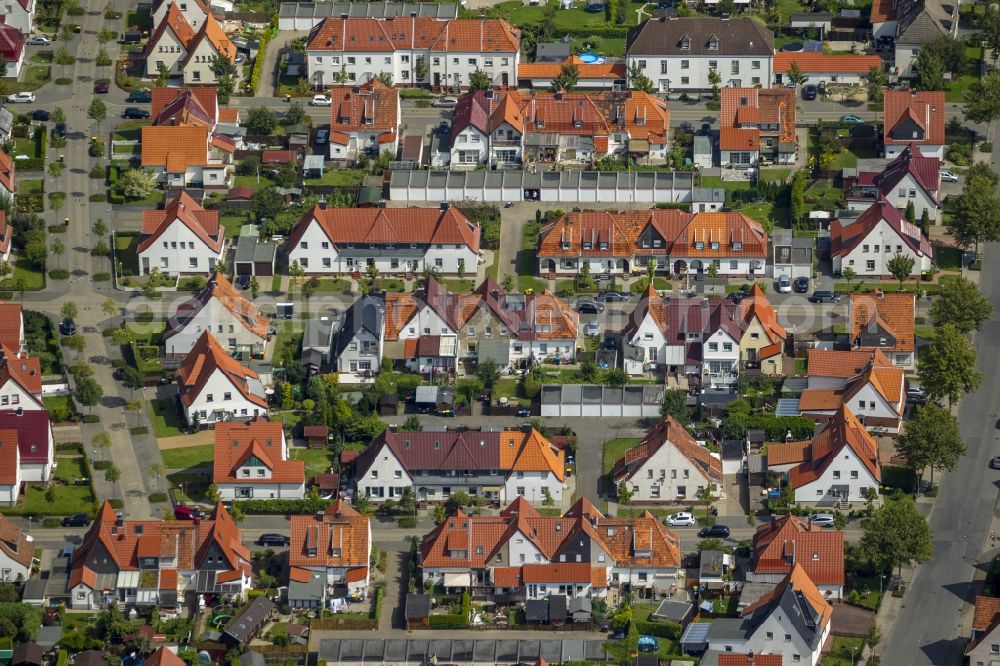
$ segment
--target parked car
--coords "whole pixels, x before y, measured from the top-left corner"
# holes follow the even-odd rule
[[[794,288],[797,293],[808,293],[809,289],[809,279],[806,277],[800,277],[795,280]]]
[[[599,298],[605,302],[630,302],[630,294],[616,291],[606,291],[599,294]]]
[[[74,335],[76,332],[76,328],[74,320],[68,317],[63,319],[59,326],[60,333],[63,335]]]
[[[109,83],[105,82],[98,82],[94,84],[93,91],[94,94],[107,94],[109,91]]]
[[[740,291],[733,292],[729,295],[729,299],[734,303],[739,303],[743,300],[749,297],[750,293],[744,290],[738,290]]]
[[[53,135],[58,136],[61,138],[66,138],[67,131],[67,127],[65,122],[60,122],[55,124],[53,131]]]
[[[309,104],[312,106],[331,106],[332,102],[331,98],[325,95],[320,94],[318,95],[314,95],[312,99]]]
[[[670,526],[691,526],[695,525],[695,520],[692,514],[688,512],[679,512],[668,516],[667,521]]]
[[[959,180],[958,175],[951,171],[946,169],[939,170],[940,179],[944,182],[958,182]]]
[[[445,97],[441,98],[437,98],[432,102],[432,106],[438,108],[452,108],[456,107],[458,103],[458,99],[454,97]]]
[[[598,336],[600,333],[600,321],[596,319],[587,322],[585,329],[585,335],[590,336]]]
[[[139,44],[142,40],[142,33],[138,31],[124,31],[119,38],[119,43],[126,45],[130,45]]]
[[[12,104],[21,103],[33,103],[37,100],[33,92],[19,92],[8,96],[7,99],[8,103]]]
[[[846,114],[841,117],[841,122],[855,124],[864,124],[866,121],[859,117],[852,114]]]
[[[142,90],[144,91],[135,91],[130,93],[126,98],[126,102],[131,103],[150,103],[152,99],[151,93],[148,91]]]
[[[814,514],[809,517],[809,522],[820,527],[834,527],[835,523],[835,517],[831,514],[825,513],[823,514]]]
[[[179,505],[174,508],[174,517],[178,520],[194,520],[203,518],[203,513],[198,509],[183,505]]]
[[[318,145],[324,145],[328,143],[329,139],[330,131],[324,128],[316,130],[314,137],[314,143]]]
[[[802,89],[802,99],[808,101],[816,100],[818,92],[817,86],[812,84],[806,84]]]
[[[728,538],[730,535],[730,530],[729,526],[717,524],[699,530],[698,535],[699,538]]]
[[[124,376],[124,367],[116,367],[113,371],[112,375],[115,380],[119,381],[123,380]]]
[[[588,299],[579,301],[577,305],[577,309],[580,314],[599,314],[603,312],[604,308],[603,304],[593,300]]]
[[[435,131],[439,134],[443,136],[447,136],[451,134],[451,127],[449,122],[443,119],[436,128]]]
[[[269,546],[284,547],[290,545],[290,538],[284,535],[273,533],[266,533],[259,536],[256,543],[261,546]]]
[[[1000,469],[1000,456],[997,456],[992,458],[989,465],[991,469]]]
[[[907,400],[911,402],[923,402],[926,398],[926,394],[920,385],[912,382],[909,384],[906,392]]]
[[[42,122],[50,120],[50,114],[47,110],[41,109],[36,109],[29,115],[33,120]]]
[[[812,296],[809,299],[810,302],[817,303],[838,303],[842,300],[840,296],[831,291],[825,290],[818,290],[813,292]]]
[[[150,112],[146,110],[135,107],[126,107],[122,113],[122,118],[131,119],[144,119],[150,117]]]
[[[791,282],[788,276],[784,275],[779,276],[777,283],[777,291],[780,293],[791,293],[792,289]]]
[[[64,517],[61,521],[61,525],[64,527],[86,527],[90,521],[89,517],[84,513],[77,513],[70,516]]]
[[[48,37],[42,36],[34,36],[25,41],[27,45],[36,45],[43,46],[48,45],[51,43]]]
[[[531,416],[530,408],[525,407],[521,407],[516,411],[516,415],[522,418],[526,418]]]

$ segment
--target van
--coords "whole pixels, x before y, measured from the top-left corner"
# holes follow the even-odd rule
[[[128,45],[131,44],[139,44],[142,39],[142,33],[137,31],[127,31],[122,33],[119,39],[119,43]]]
[[[835,517],[831,514],[814,514],[809,518],[809,522],[814,525],[821,527],[833,527],[835,523]]]

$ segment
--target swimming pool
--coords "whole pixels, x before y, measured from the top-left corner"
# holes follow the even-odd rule
[[[597,54],[593,53],[584,53],[579,55],[579,60],[585,64],[599,64],[604,63],[605,59]]]

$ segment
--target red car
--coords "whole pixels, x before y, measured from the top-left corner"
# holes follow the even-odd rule
[[[202,518],[202,513],[200,510],[182,505],[179,505],[174,508],[174,517],[178,520],[194,520]]]

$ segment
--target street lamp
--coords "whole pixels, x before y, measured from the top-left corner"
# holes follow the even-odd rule
[[[856,666],[856,660],[855,660],[858,647],[856,644],[852,649],[852,666]]]

